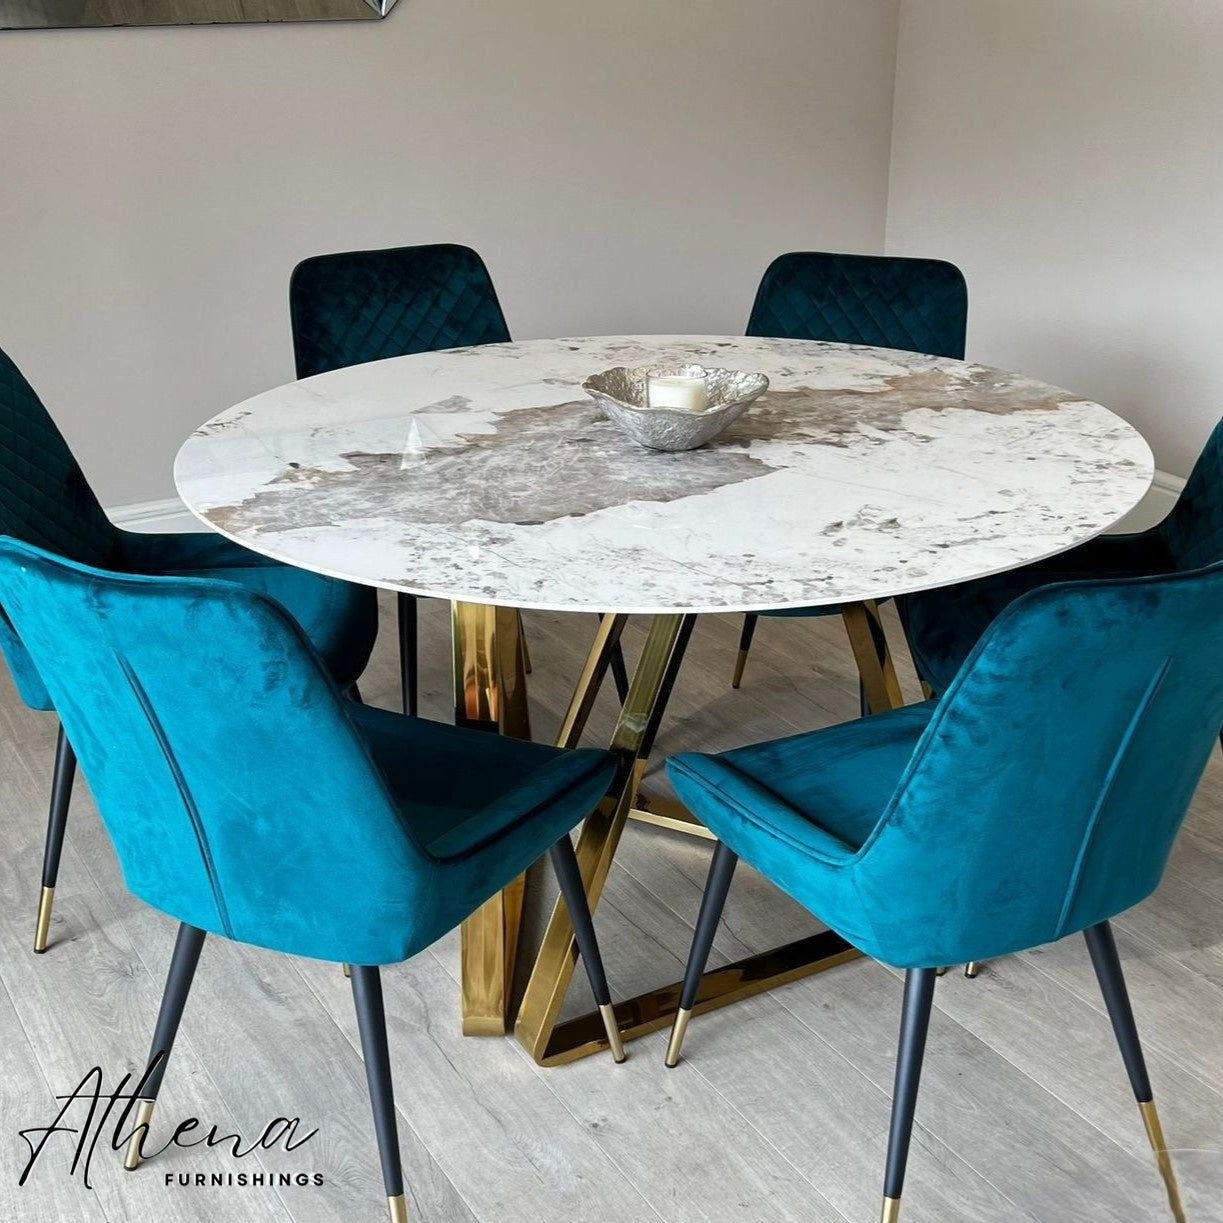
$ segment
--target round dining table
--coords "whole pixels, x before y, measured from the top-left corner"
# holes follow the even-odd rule
[[[922,354],[815,342],[741,337],[620,336],[540,340],[444,350],[347,367],[267,391],[223,412],[195,431],[176,456],[175,477],[180,498],[206,525],[250,549],[314,572],[452,604],[456,722],[529,738],[521,609],[599,613],[599,626],[559,736],[560,746],[576,745],[629,614],[652,618],[611,742],[621,768],[605,802],[582,825],[577,853],[592,908],[597,904],[627,818],[635,813],[676,828],[694,823],[680,808],[639,794],[639,783],[696,614],[824,607],[842,614],[872,713],[903,700],[876,608],[879,600],[1017,568],[1074,547],[1111,528],[1141,501],[1153,478],[1153,457],[1141,434],[1102,406],[1023,375]],[[688,363],[763,373],[771,385],[747,412],[708,445],[685,453],[648,451],[618,431],[581,387],[588,376],[616,366],[677,367]],[[576,958],[571,924],[561,903],[552,910],[517,1017],[517,1035],[542,1065],[571,1060],[605,1044],[599,1013],[557,1022]],[[475,1034],[505,1032],[522,902],[522,880],[485,904],[462,928],[463,1031]],[[846,960],[858,953],[829,930],[707,973],[696,1007],[702,1011]],[[678,983],[615,1004],[626,1039],[668,1024],[678,996]]]

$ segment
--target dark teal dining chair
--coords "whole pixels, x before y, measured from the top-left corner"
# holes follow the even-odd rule
[[[930,259],[793,251],[772,261],[760,283],[745,334],[752,336],[820,341],[888,348],[959,359],[964,357],[967,316],[967,287],[962,273],[951,263]],[[740,687],[759,615],[745,614],[731,686]],[[759,613],[779,617],[809,617],[841,614],[841,607],[836,606],[789,609]],[[886,646],[873,619],[869,620],[876,650],[882,653]]]
[[[86,564],[132,573],[209,575],[258,590],[278,600],[300,622],[341,686],[353,689],[368,660],[378,630],[375,592],[315,575],[264,558],[211,533],[133,533],[115,527],[101,507],[76,460],[36,393],[8,356],[0,350],[0,535],[12,536]],[[71,738],[59,728],[34,946],[35,952],[45,952],[76,764]],[[52,711],[55,707],[36,667],[6,615],[7,608],[0,597],[0,645],[19,693],[30,709]]]
[[[823,730],[713,755],[675,756],[667,766],[679,795],[718,839],[666,1061],[675,1065],[689,1017],[700,1004],[700,981],[736,862],[740,856],[864,953],[906,972],[901,1032],[884,1189],[884,1220],[897,1219],[938,966],[1014,954],[1082,931],[1177,1220],[1183,1215],[1109,922],[1155,890],[1223,719],[1223,568],[1222,564],[1172,575],[1047,585],[1014,601],[993,621],[941,698]]]
[[[9,539],[0,539],[0,598],[45,682],[80,759],[131,892],[181,923],[144,1079],[134,1091],[138,1103],[126,1164],[137,1167],[201,949],[208,933],[285,953],[349,964],[391,1220],[407,1220],[379,967],[400,962],[440,938],[549,850],[615,1059],[624,1057],[569,831],[598,804],[616,771],[611,754],[597,750],[568,751],[380,710],[345,700],[310,641],[278,601],[220,580],[115,575]]]
[[[1161,523],[1139,533],[1104,536],[1037,564],[986,578],[896,599],[918,673],[936,694],[945,690],[983,632],[1002,609],[1026,591],[1055,582],[1100,577],[1157,575],[1197,568],[1223,560],[1223,421],[1214,429],[1173,509]]]
[[[291,275],[289,291],[291,324],[297,379],[377,360],[449,348],[507,342],[511,337],[488,270],[477,251],[450,243],[396,248],[343,252],[311,257],[298,264]],[[401,679],[404,713],[418,713],[417,603],[414,596],[401,592],[397,597]]]
[[[459,244],[430,244],[417,246],[326,254],[306,259],[295,268],[290,281],[290,315],[298,379],[375,360],[458,347],[509,342],[511,338],[489,271],[477,252]],[[400,592],[397,602],[403,712],[414,714],[418,711],[417,603],[414,596]],[[628,692],[627,669],[619,644],[612,656],[612,671],[621,702]]]

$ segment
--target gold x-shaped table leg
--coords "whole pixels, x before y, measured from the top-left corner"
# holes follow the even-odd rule
[[[602,805],[584,822],[577,845],[577,856],[592,911],[598,905],[624,826],[631,814],[678,828],[696,822],[678,805],[639,797],[638,786],[693,624],[691,616],[665,615],[655,617],[610,745],[620,760],[618,775]],[[602,1021],[597,1011],[558,1023],[559,1014],[577,962],[576,943],[565,905],[557,900],[519,1012],[515,1034],[540,1065],[558,1065],[607,1048]],[[857,958],[861,954],[837,935],[826,930],[705,974],[694,1012],[704,1012]],[[878,610],[871,604],[845,608],[845,621],[873,711],[902,703],[886,642],[869,621],[878,619]],[[610,615],[604,619],[576,691],[559,743],[574,747],[626,618]],[[678,1005],[680,982],[614,1004],[617,1020],[625,1041],[668,1025]]]
[[[452,616],[456,724],[527,739],[531,738],[526,686],[526,659],[518,610],[467,603],[453,603]],[[461,927],[461,1004],[464,1035],[502,1035],[507,1029],[514,967],[524,895],[525,877],[520,877],[474,912]]]

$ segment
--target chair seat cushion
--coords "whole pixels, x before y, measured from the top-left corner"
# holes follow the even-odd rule
[[[615,768],[611,753],[593,749],[567,750],[477,730],[466,729],[355,704],[348,709],[416,842],[436,859],[455,859],[471,855],[530,820],[547,822],[554,808],[559,819],[553,831],[544,835],[545,846],[574,826],[573,810],[593,809],[609,785]]]
[[[741,748],[717,755],[683,754],[668,760],[668,771],[683,801],[711,830],[754,865],[764,869],[765,863],[756,860],[757,851],[768,857],[770,842],[780,840],[830,861],[848,861],[870,837],[898,783],[936,704],[931,701],[811,732]]]

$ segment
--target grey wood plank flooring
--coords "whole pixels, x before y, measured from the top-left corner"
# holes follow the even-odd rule
[[[412,1216],[419,1223],[608,1221],[871,1220],[877,1213],[900,996],[899,975],[872,963],[848,965],[694,1021],[682,1067],[664,1071],[662,1034],[634,1042],[624,1067],[603,1058],[541,1071],[512,1040],[467,1040],[458,1035],[457,936],[450,935],[411,963],[384,972],[400,1130]],[[99,1143],[89,1193],[68,1171],[68,1140],[18,1188],[27,1150],[16,1130],[51,1120],[54,1093],[68,1091],[95,1062],[113,1080],[143,1063],[173,942],[174,925],[127,894],[84,785],[74,799],[48,955],[30,953],[54,734],[52,719],[24,710],[5,676],[0,685],[0,1101],[0,1218],[28,1221],[381,1220],[385,1211],[349,986],[336,968],[209,939],[167,1079],[153,1138],[187,1114],[253,1138],[274,1115],[297,1116],[320,1133],[298,1152],[261,1151],[241,1162],[245,1171],[322,1173],[323,1186],[166,1186],[165,1175],[234,1171],[224,1151],[169,1150],[132,1175]],[[1070,940],[989,966],[976,982],[952,975],[939,984],[904,1211],[912,1223],[1162,1219],[1162,1195],[1081,941]],[[1195,1223],[1223,1219],[1223,757],[1212,760],[1160,893],[1116,924],[1165,1125]],[[856,680],[839,618],[762,620],[741,691],[729,689],[739,618],[710,616],[699,621],[647,782],[664,792],[663,755],[694,747],[713,749],[815,727],[856,714]],[[673,980],[681,972],[708,860],[709,844],[635,825],[628,830],[596,919],[614,992],[625,995]],[[532,715],[537,738],[554,734],[594,627],[593,618],[529,613]],[[740,869],[712,953],[719,963],[802,935],[814,920],[748,869]],[[421,608],[422,713],[449,720],[448,608],[426,601]],[[392,604],[385,600],[382,639],[362,687],[369,702],[395,708],[398,698]],[[610,691],[598,701],[586,742],[605,742],[616,714]],[[542,876],[528,921],[537,932],[553,890]],[[644,639],[645,623],[634,621],[625,636],[630,662]],[[590,1006],[579,970],[565,1011]],[[901,684],[916,699],[915,677],[901,654]]]

